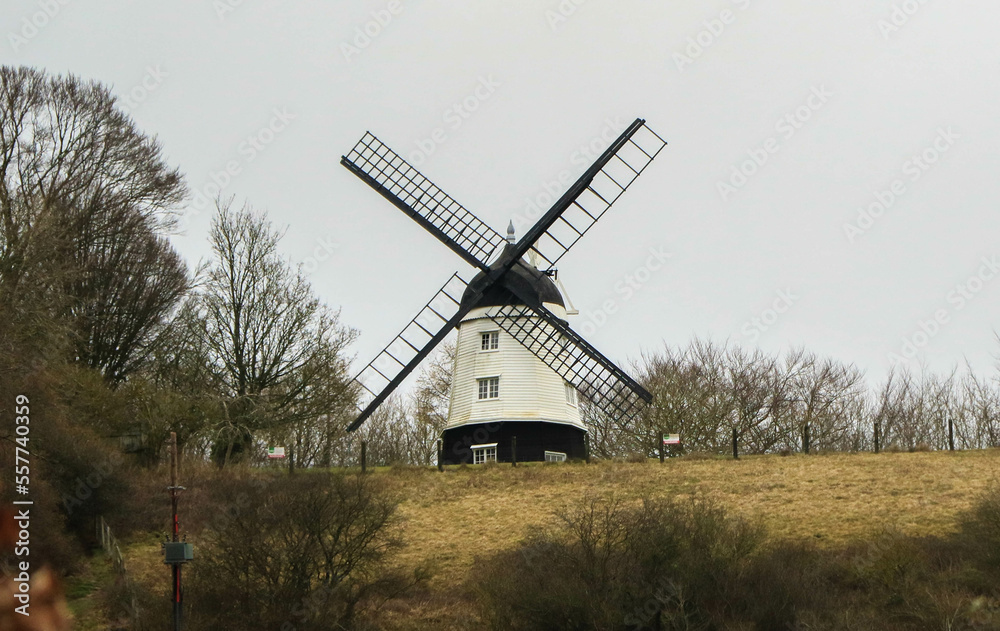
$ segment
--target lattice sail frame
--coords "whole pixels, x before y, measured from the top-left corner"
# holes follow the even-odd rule
[[[461,308],[462,297],[469,283],[455,272],[435,295],[382,351],[358,373],[354,380],[361,388],[358,406],[361,413],[348,429],[353,431],[383,402],[416,365],[420,363],[457,324],[466,313]]]
[[[489,265],[504,249],[507,240],[458,203],[369,132],[342,160],[342,164],[474,267],[490,272],[492,283],[478,290],[464,309],[460,300],[469,283],[455,274],[390,344],[354,378],[367,404],[348,430],[355,431],[467,314],[487,288],[501,279],[517,261],[533,249],[552,271],[557,261],[597,222],[661,151],[667,142],[645,126],[645,120],[637,119],[515,246],[513,256],[501,270],[490,270]],[[544,308],[504,307],[523,311],[520,315],[510,311],[496,315],[500,326],[580,391],[581,395],[603,411],[623,423],[631,421],[653,396]],[[529,317],[538,324],[515,326],[512,322]],[[551,342],[558,338],[561,350],[555,353]]]
[[[505,238],[448,195],[377,138],[369,131],[343,159],[342,163],[372,187],[474,266],[485,269],[488,262],[498,254],[506,243]]]
[[[645,125],[645,121],[637,121],[637,127],[609,157],[589,182],[580,182],[585,186],[559,216],[534,243],[530,249],[537,253],[551,270],[566,253],[604,214],[620,197],[666,146],[667,142]]]
[[[523,305],[492,307],[486,314],[492,321],[578,390],[580,394],[623,426],[631,422],[653,398],[649,392],[547,310]]]

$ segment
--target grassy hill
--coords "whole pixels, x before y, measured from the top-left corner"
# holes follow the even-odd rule
[[[447,468],[444,473],[422,468],[384,468],[374,472],[402,497],[399,513],[406,546],[397,558],[404,567],[430,566],[433,574],[426,586],[413,596],[388,604],[392,629],[472,628],[476,613],[464,585],[478,561],[491,554],[513,548],[530,533],[558,526],[560,513],[570,510],[587,496],[611,496],[637,501],[644,497],[712,497],[731,512],[764,524],[773,539],[808,542],[832,549],[869,538],[887,530],[915,536],[946,535],[955,531],[958,517],[1000,476],[1000,450],[961,452],[748,456],[737,460],[711,457],[670,459],[665,463],[529,464]],[[126,553],[128,564],[138,581],[164,587],[168,570],[162,563],[155,534],[133,542]]]

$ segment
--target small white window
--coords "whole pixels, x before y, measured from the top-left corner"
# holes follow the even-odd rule
[[[567,458],[566,453],[561,452],[545,451],[544,454],[546,462],[565,462]]]
[[[571,405],[576,406],[578,401],[577,398],[577,391],[575,387],[568,382],[564,382],[565,390],[566,402]]]
[[[473,464],[482,464],[497,461],[497,443],[492,444],[472,445],[473,457]]]
[[[499,398],[499,377],[489,377],[491,378],[478,379],[478,400],[495,399]]]
[[[498,350],[499,342],[499,331],[482,332],[481,339],[481,351],[493,351]]]

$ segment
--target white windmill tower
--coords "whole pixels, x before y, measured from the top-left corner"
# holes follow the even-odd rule
[[[480,272],[463,295],[462,304],[471,307],[458,326],[450,406],[443,442],[444,462],[471,462],[475,464],[512,458],[512,439],[517,438],[517,458],[524,461],[561,460],[584,457],[586,428],[581,418],[576,387],[554,371],[514,337],[503,330],[490,315],[497,307],[540,305],[565,325],[567,316],[566,302],[550,276],[523,259],[514,264],[501,282],[493,285],[471,306],[475,287],[489,276],[487,271]],[[504,254],[490,267],[495,269],[504,264],[517,245],[512,223],[508,228]]]
[[[512,457],[512,439],[517,437],[517,460],[525,461],[584,457],[586,432],[577,403],[578,394],[600,413],[626,426],[653,396],[568,326],[565,300],[553,280],[556,262],[590,229],[653,160],[666,143],[638,118],[517,242],[511,225],[506,239],[441,190],[369,132],[342,160],[343,165],[480,272],[468,283],[456,273],[380,354],[363,369],[354,380],[369,397],[348,430],[355,431],[453,329],[458,330],[451,402],[441,457],[444,464],[504,461]]]

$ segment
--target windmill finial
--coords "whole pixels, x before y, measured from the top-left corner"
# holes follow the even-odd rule
[[[516,242],[515,235],[515,229],[512,220],[511,220],[507,229],[507,239],[508,243],[513,244]]]

